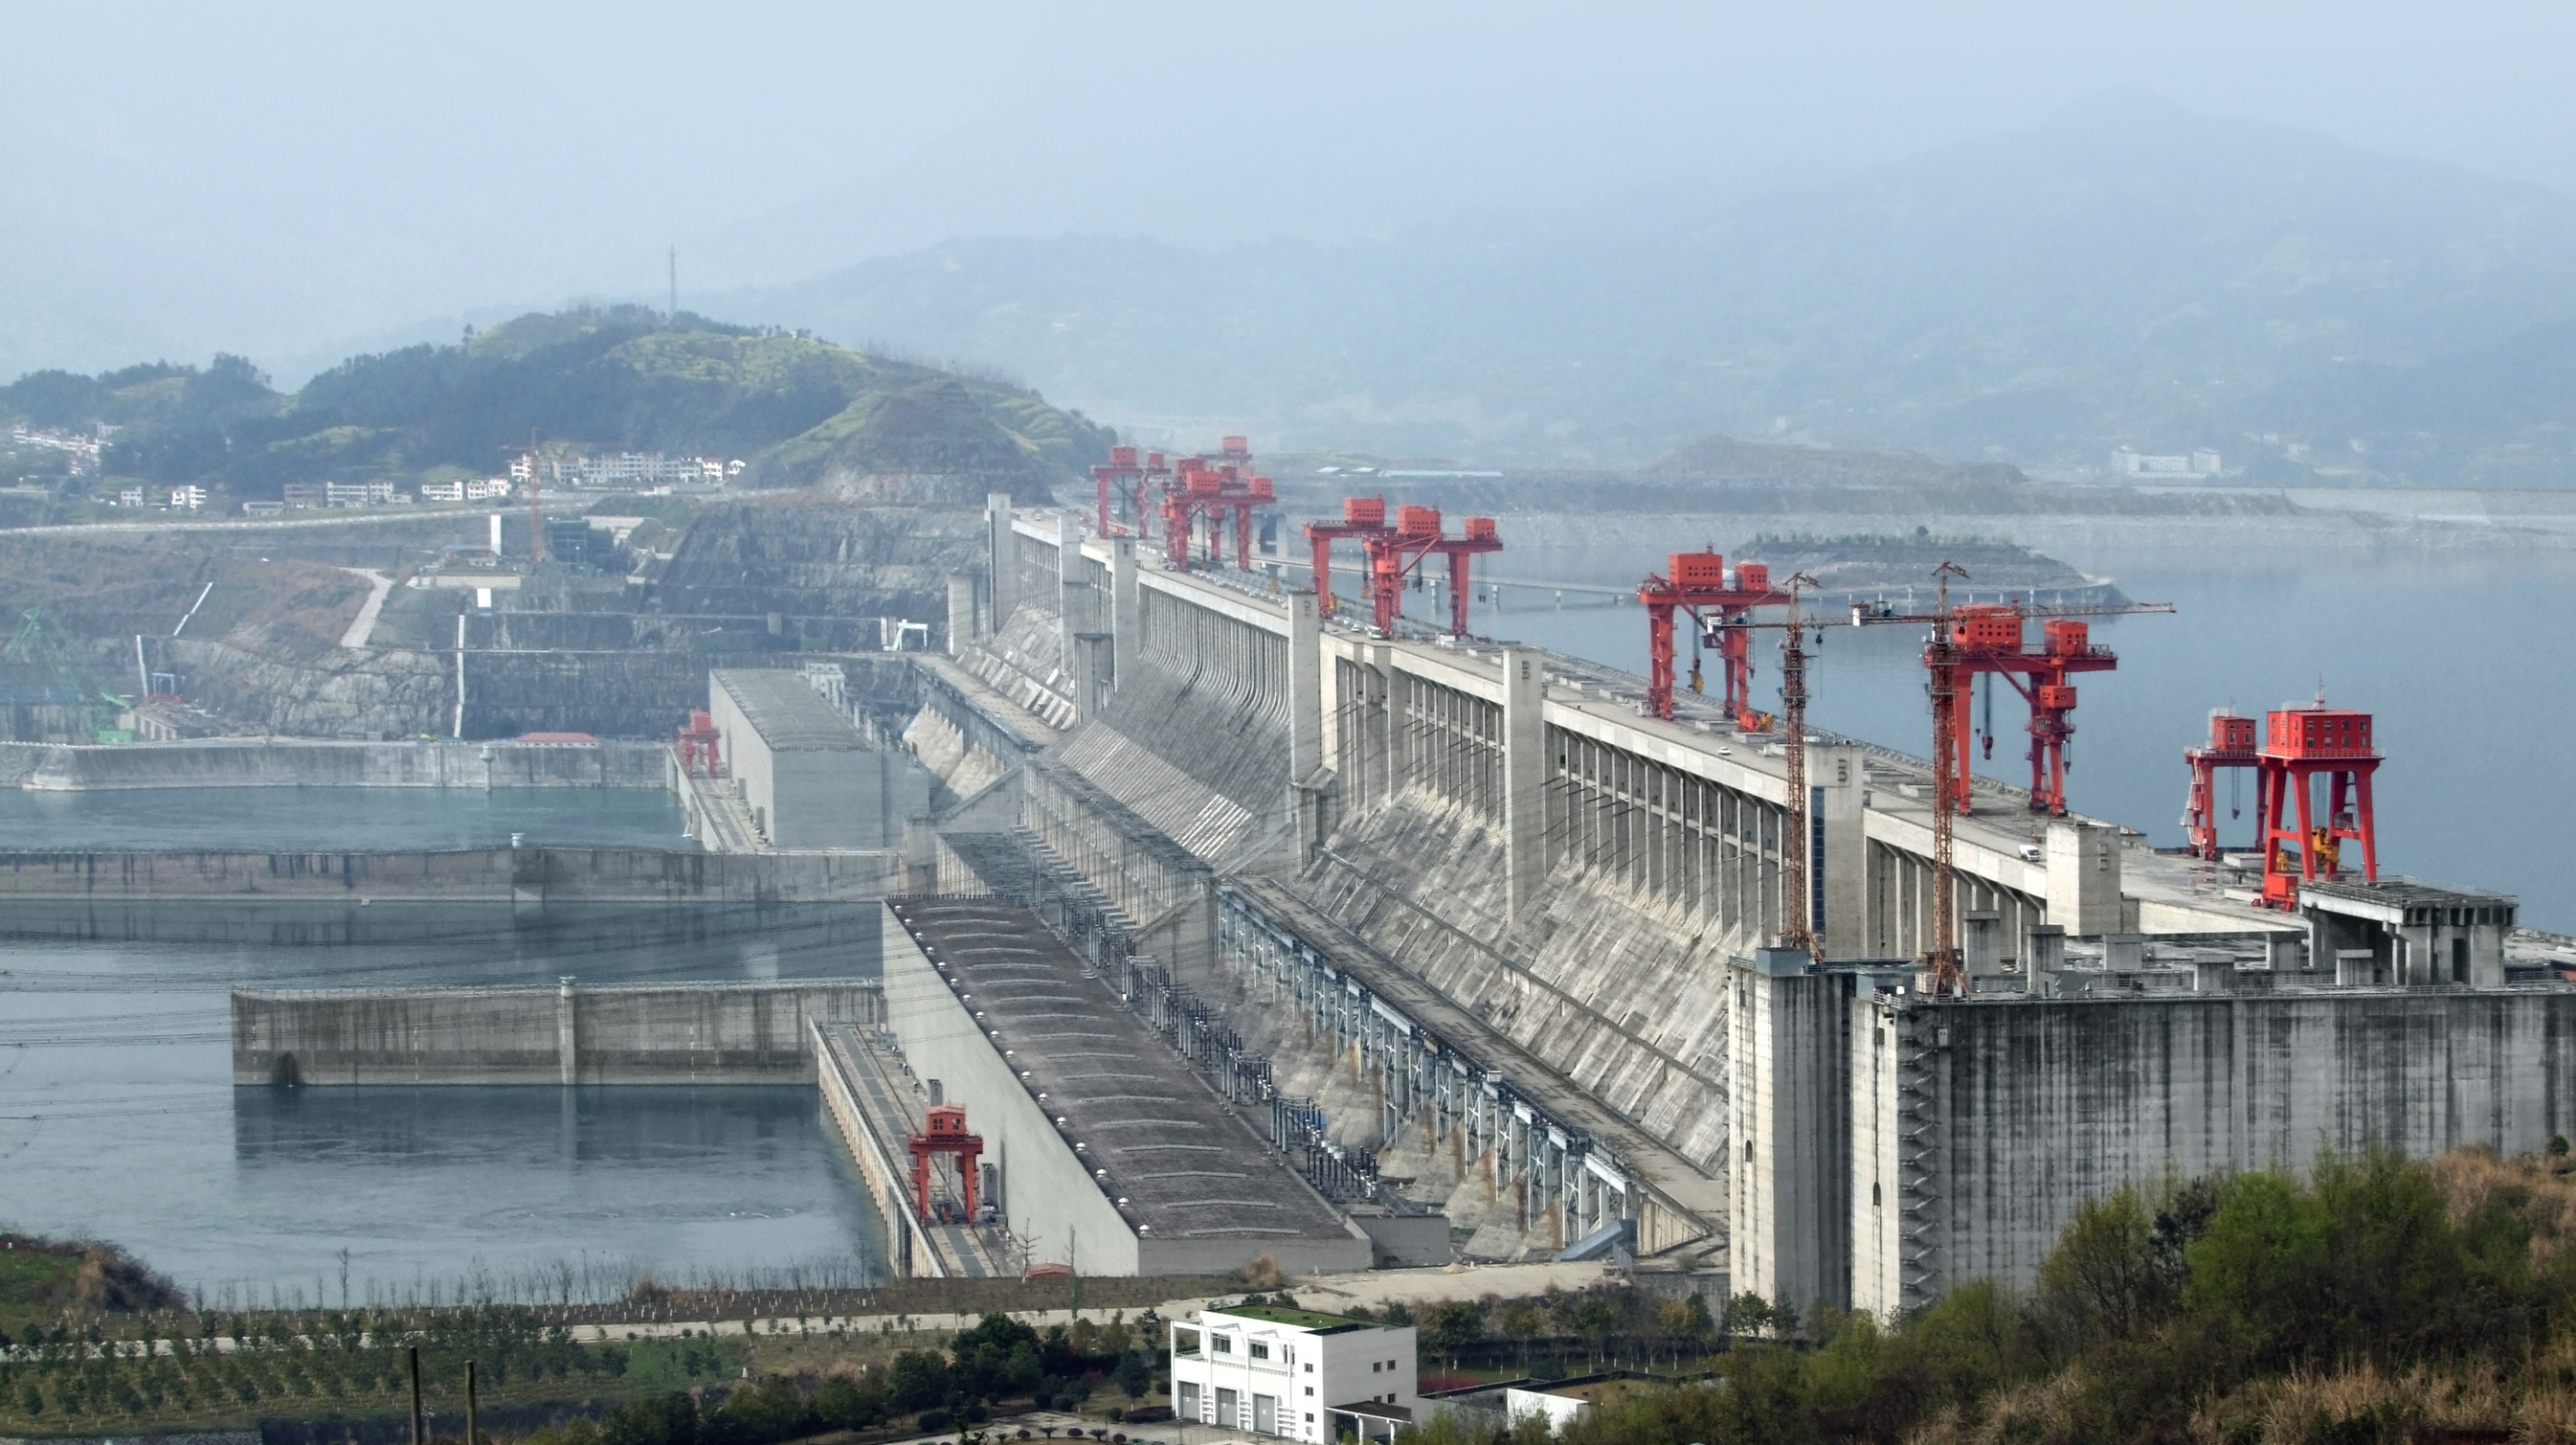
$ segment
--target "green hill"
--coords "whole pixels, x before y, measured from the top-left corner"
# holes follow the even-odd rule
[[[783,487],[879,472],[958,475],[982,486],[1044,488],[1101,456],[1109,432],[1017,385],[863,354],[799,334],[734,327],[683,314],[674,325],[640,307],[531,314],[449,346],[424,345],[349,359],[291,394],[276,392],[248,361],[221,355],[205,369],[157,363],[91,377],[40,371],[0,390],[0,420],[83,433],[102,423],[119,428],[104,457],[110,477],[219,486],[232,498],[276,497],[285,482],[413,479],[496,472],[535,432],[551,451],[651,451],[745,459],[753,485]]]

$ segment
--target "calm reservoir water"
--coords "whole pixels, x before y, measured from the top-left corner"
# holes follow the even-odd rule
[[[2576,933],[2576,839],[2563,824],[2576,795],[2576,756],[2563,721],[2576,697],[2569,622],[2576,567],[2560,553],[2495,557],[2196,554],[2125,545],[2117,549],[2043,548],[2089,571],[2112,576],[2132,599],[2176,602],[2178,615],[2096,620],[2096,641],[2120,653],[2118,670],[2081,678],[2069,789],[2074,808],[2144,830],[2156,846],[2179,845],[2187,785],[2182,751],[2206,739],[2208,711],[2225,704],[2248,716],[2315,696],[2321,682],[2330,702],[2371,712],[2384,761],[2374,783],[2382,871],[2518,894],[2526,924]],[[1811,716],[1819,726],[1921,755],[1931,746],[1920,627],[1829,628],[1811,671]],[[1500,613],[1481,605],[1471,623],[1478,632],[1554,648],[1642,674],[1646,668],[1645,620],[1638,607],[1533,607],[1521,602]],[[1994,700],[1995,749],[1976,771],[2026,784],[2027,707],[2007,687]],[[1758,643],[1757,698],[1777,705],[1776,632]],[[2233,847],[2251,842],[2252,778],[2241,774],[2242,814],[2221,835]]]
[[[616,1293],[641,1273],[667,1280],[866,1276],[884,1255],[860,1185],[805,1088],[233,1088],[227,994],[232,987],[587,982],[875,975],[877,917],[871,910],[774,908],[554,908],[533,922],[504,908],[376,904],[372,907],[14,906],[0,921],[0,1223],[37,1232],[114,1239],[211,1300],[356,1300],[468,1290],[519,1298]],[[0,847],[419,847],[508,841],[677,845],[678,817],[664,794],[617,790],[496,792],[283,789],[35,795],[0,790]]]

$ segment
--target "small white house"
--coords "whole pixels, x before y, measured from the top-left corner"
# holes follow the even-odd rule
[[[1417,1332],[1413,1326],[1391,1327],[1272,1304],[1205,1310],[1170,1326],[1170,1371],[1177,1418],[1247,1433],[1324,1444],[1349,1433],[1365,1439],[1390,1439],[1397,1428],[1419,1419]]]

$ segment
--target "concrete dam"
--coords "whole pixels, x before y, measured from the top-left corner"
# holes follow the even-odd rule
[[[748,1004],[673,995],[617,1024],[579,996],[237,999],[236,1078],[312,1082],[495,1069],[535,1083],[699,1067],[730,1048],[753,1073],[813,1080],[909,1271],[927,1274],[1228,1268],[1260,1253],[1313,1267],[1624,1253],[1699,1290],[1899,1312],[1980,1276],[2024,1284],[2082,1201],[2128,1182],[2305,1160],[2317,1146],[2535,1150],[2576,1129],[2575,998],[2506,895],[2399,880],[2308,885],[2292,910],[2259,907],[2238,866],[2157,852],[2109,819],[2034,813],[2028,792],[1977,777],[1952,832],[1952,897],[1935,899],[1935,769],[1916,755],[1819,732],[1804,747],[1805,891],[1792,894],[1790,765],[1778,737],[1691,696],[1655,717],[1637,677],[1548,651],[1339,621],[1266,557],[1251,571],[1176,570],[1068,511],[1026,511],[997,496],[983,514],[981,565],[946,575],[943,651],[834,660],[801,676],[846,718],[820,718],[793,674],[700,676],[732,773],[668,764],[703,854],[456,858],[435,864],[227,855],[143,862],[21,856],[0,872],[0,889],[57,900],[238,892],[656,899],[691,890],[890,908],[889,974],[877,993],[725,1023],[698,1013]],[[1965,955],[1964,993],[1927,993],[1917,961],[1939,943]],[[896,735],[931,778],[906,781],[884,753]],[[1814,953],[1773,946],[1801,921],[1821,939]]]
[[[2576,1061],[2559,1041],[2576,996],[2543,967],[2507,896],[2412,883],[2311,889],[2295,913],[2258,908],[2225,869],[2152,851],[2107,819],[2034,816],[2022,791],[1979,778],[1956,829],[1954,909],[1971,979],[1966,997],[1927,996],[1914,974],[1934,924],[1930,764],[1853,738],[1811,737],[1809,897],[1783,897],[1786,762],[1778,743],[1689,698],[1664,722],[1640,708],[1642,681],[1571,657],[1468,639],[1389,636],[1321,617],[1314,594],[1271,575],[1170,570],[1069,512],[1020,512],[995,499],[982,578],[951,578],[949,655],[918,659],[920,707],[904,738],[957,799],[936,819],[939,891],[1024,901],[1107,971],[1149,962],[1266,1071],[1263,1091],[1313,1114],[1366,1196],[1442,1213],[1462,1253],[1512,1259],[1609,1240],[1665,1267],[1731,1271],[1731,1289],[1899,1310],[1979,1275],[2023,1283],[2084,1197],[2165,1173],[2299,1161],[2315,1144],[2536,1149],[2576,1125]],[[1788,958],[1767,946],[1798,911],[1820,923],[1821,956]]]

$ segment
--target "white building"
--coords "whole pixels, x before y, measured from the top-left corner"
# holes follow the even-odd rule
[[[392,482],[359,482],[351,483],[329,482],[324,486],[324,499],[330,507],[391,505],[395,500],[395,488]]]
[[[1417,1366],[1418,1331],[1412,1326],[1388,1327],[1310,1311],[1267,1305],[1247,1305],[1207,1310],[1171,1325],[1169,1354],[1175,1414],[1181,1419],[1243,1432],[1322,1444],[1352,1433],[1364,1439],[1390,1438],[1398,1426],[1415,1422],[1421,1414]]]
[[[2222,457],[2216,450],[2203,448],[2181,455],[2142,454],[2124,446],[2112,454],[2114,472],[2125,479],[2148,481],[2185,481],[2215,477],[2222,473]]]

